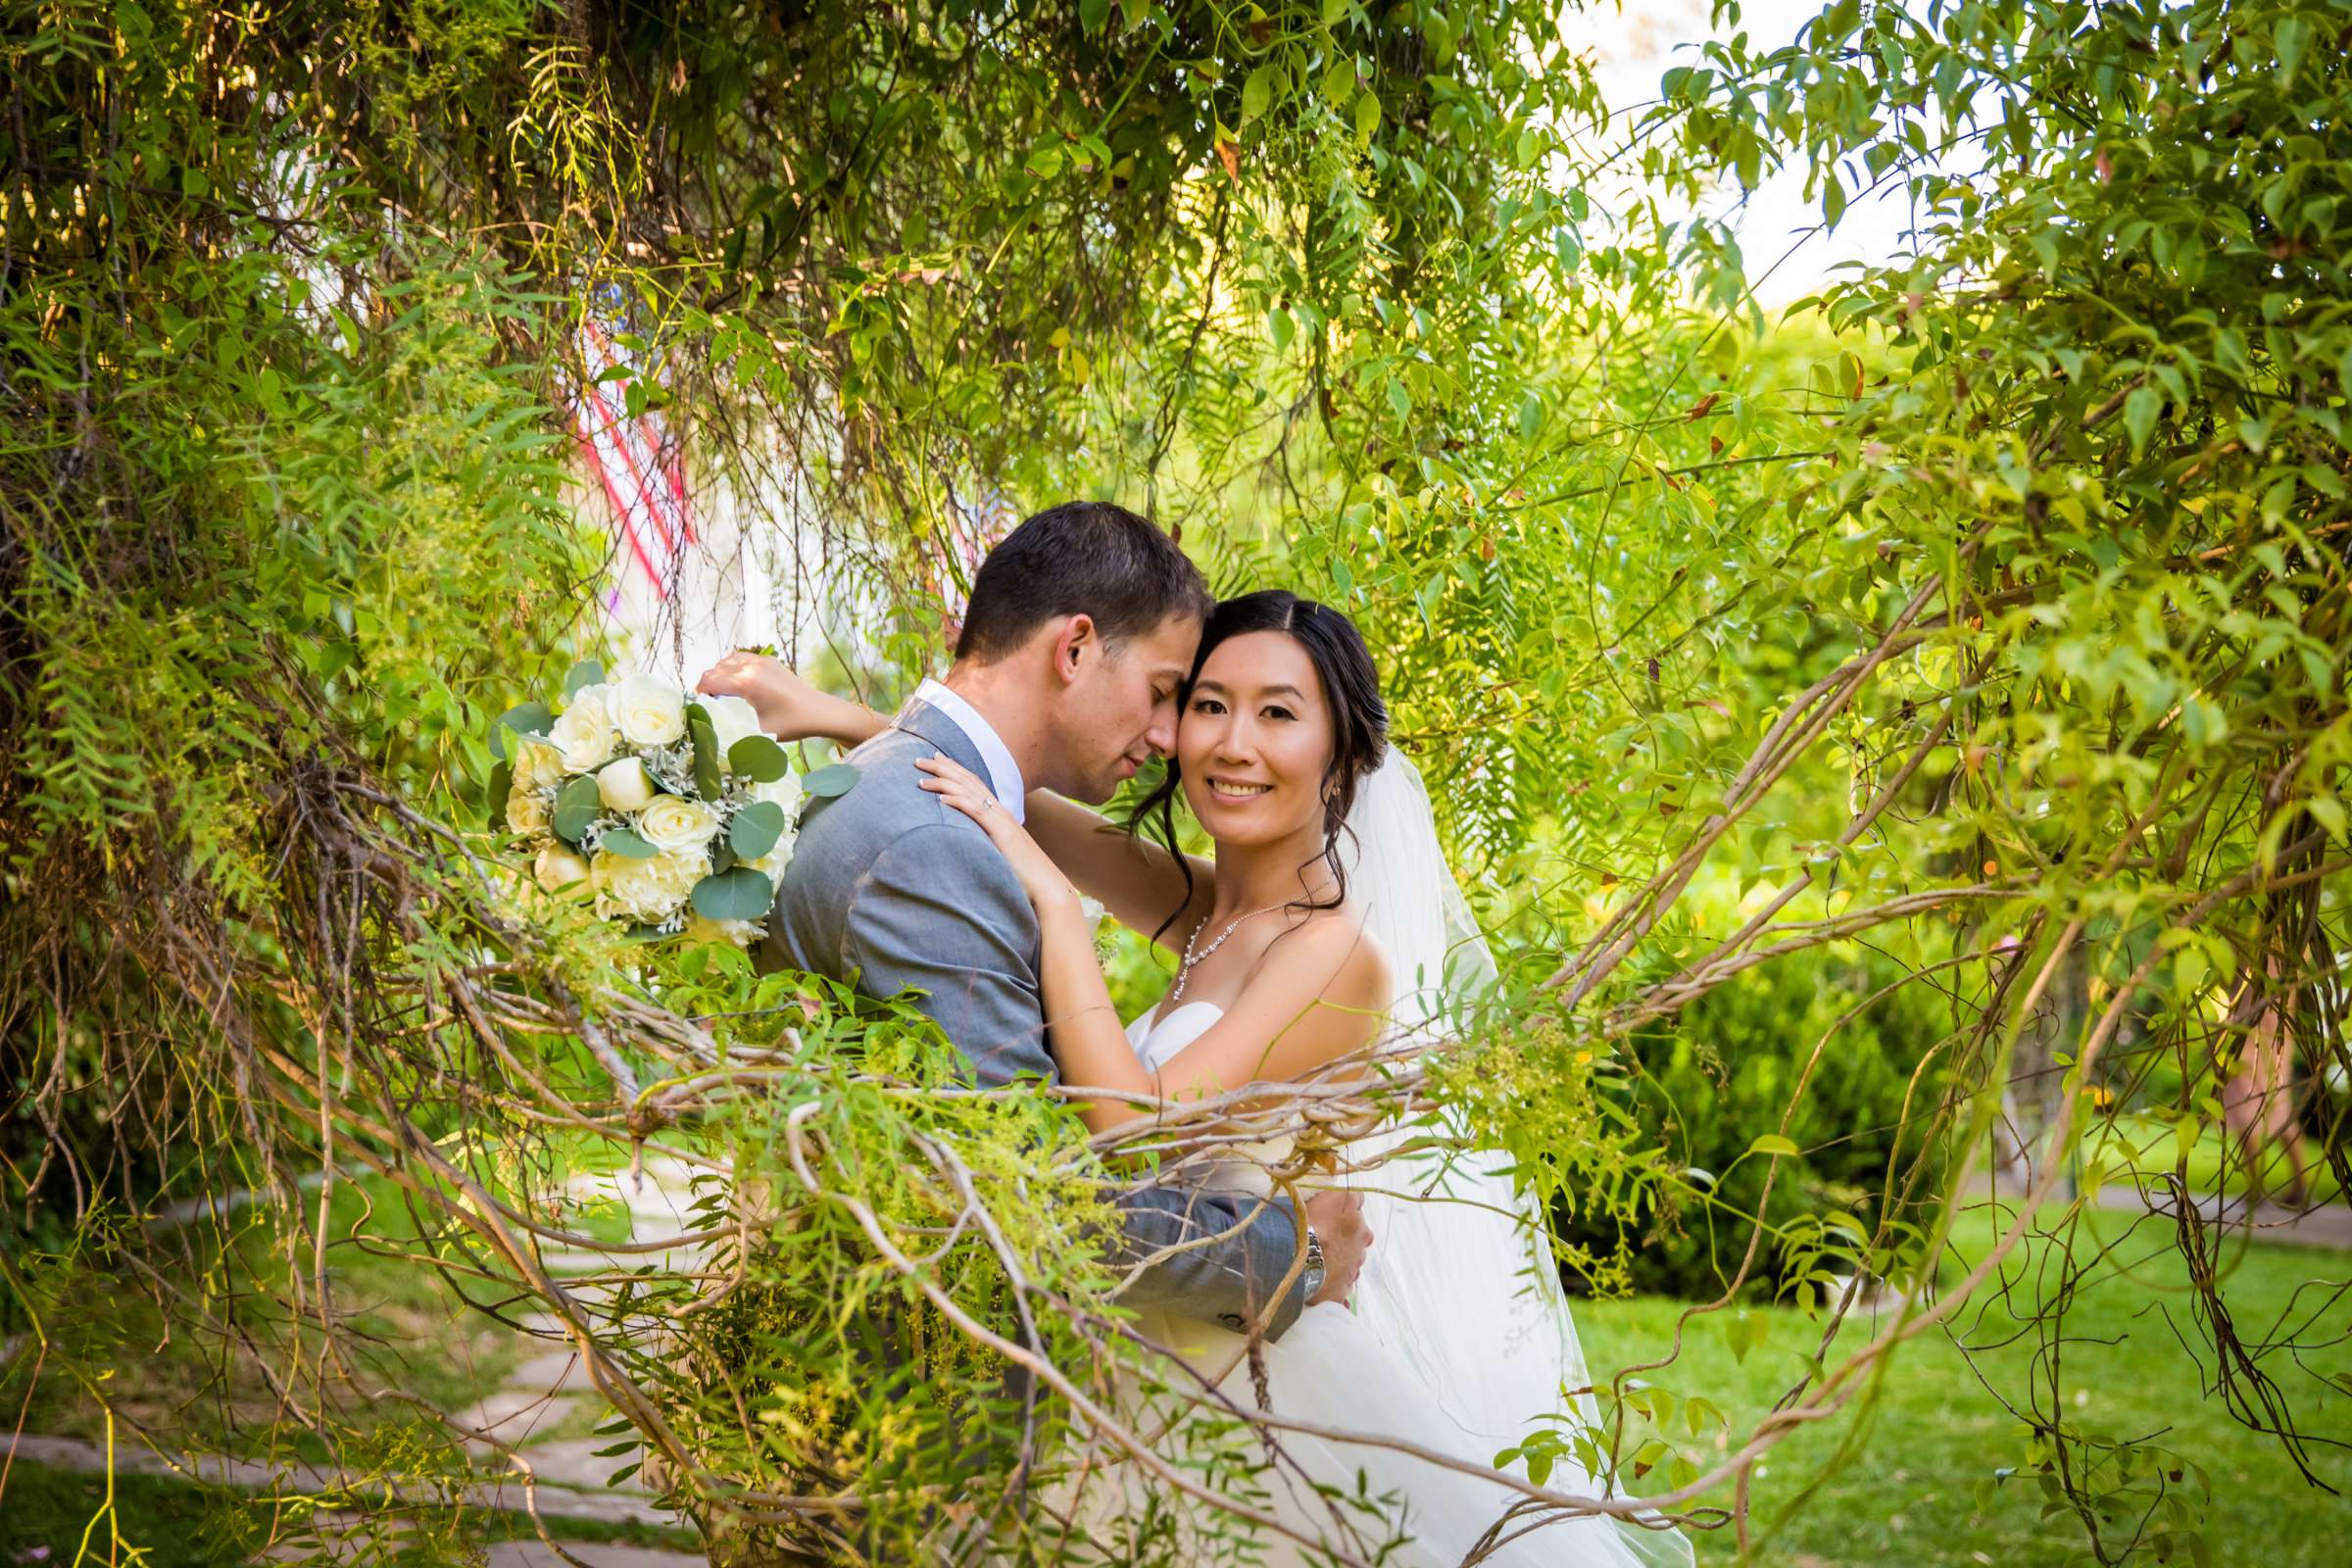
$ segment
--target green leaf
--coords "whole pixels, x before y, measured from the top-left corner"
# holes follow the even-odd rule
[[[1544,415],[1544,405],[1542,397],[1534,389],[1524,393],[1518,414],[1518,427],[1523,444],[1533,444],[1542,425]]]
[[[587,827],[602,814],[603,805],[596,781],[591,775],[571,779],[559,791],[552,819],[552,828],[557,836],[575,847],[579,845]]]
[[[802,781],[803,792],[811,798],[826,799],[846,794],[858,780],[858,771],[853,766],[845,762],[832,764],[808,774]]]
[[[2143,385],[2132,390],[2127,397],[2124,409],[2124,418],[2135,457],[2146,447],[2162,406],[2162,396],[2155,388]]]
[[[1353,122],[1356,139],[1359,145],[1369,145],[1381,122],[1382,113],[1380,101],[1375,93],[1368,89],[1357,96],[1353,111]]]
[[[593,660],[583,660],[573,665],[565,677],[564,690],[567,702],[585,687],[602,683],[606,680],[606,671],[601,662]]]
[[[651,858],[662,852],[633,829],[619,828],[602,834],[598,848],[625,858],[639,859]]]
[[[1763,1344],[1769,1332],[1769,1319],[1760,1312],[1741,1310],[1724,1318],[1723,1331],[1727,1345],[1738,1363],[1743,1364],[1746,1354]]]
[[[1794,1142],[1785,1136],[1777,1134],[1767,1134],[1756,1137],[1749,1147],[1746,1153],[1793,1157],[1800,1156],[1802,1152]]]
[[[1273,66],[1269,63],[1260,65],[1251,71],[1245,82],[1241,104],[1242,122],[1246,123],[1263,115],[1270,101],[1273,79]]]
[[[1412,402],[1409,392],[1398,378],[1393,376],[1387,379],[1386,390],[1388,402],[1399,419],[1410,418]]]
[[[2277,75],[2281,84],[2291,83],[2309,47],[2312,31],[2310,22],[2300,17],[2290,17],[2279,24],[2275,32],[2275,47],[2278,61]]]
[[[1321,88],[1325,100],[1335,109],[1344,104],[1356,87],[1356,73],[1353,57],[1341,53],[1334,58],[1324,76]]]
[[[1441,13],[1431,10],[1421,24],[1436,63],[1442,68],[1450,61],[1455,45],[1455,32],[1452,24]]]
[[[501,760],[493,769],[489,779],[486,802],[490,827],[495,830],[503,827],[512,788],[513,769],[510,762]]]
[[[1278,305],[1270,311],[1267,318],[1268,335],[1277,354],[1286,350],[1295,332],[1295,323],[1289,312]]]
[[[726,765],[729,772],[762,783],[780,781],[789,771],[789,758],[781,746],[766,735],[753,735],[738,739],[727,753]]]
[[[490,747],[494,757],[505,760],[509,756],[505,738],[506,732],[511,731],[517,735],[544,735],[553,722],[554,716],[549,705],[543,702],[528,702],[512,707],[493,723],[490,736]]]
[[[723,790],[723,764],[717,745],[714,726],[707,710],[700,703],[691,703],[686,708],[688,733],[692,744],[695,778],[698,791],[705,801],[717,801]]]
[[[747,806],[735,814],[729,828],[728,845],[736,856],[745,859],[755,859],[767,853],[781,835],[786,823],[784,808],[776,803],[762,801]]]
[[[1109,12],[1109,0],[1079,0],[1078,11],[1081,25],[1085,34],[1091,37],[1100,34],[1105,26]]]
[[[690,900],[696,912],[710,920],[760,919],[771,912],[774,895],[770,880],[762,873],[739,866],[727,871],[704,877],[694,887]]]

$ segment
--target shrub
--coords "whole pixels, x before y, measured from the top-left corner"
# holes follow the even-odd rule
[[[1625,1223],[1588,1207],[1559,1215],[1572,1276],[1582,1248],[1595,1266],[1587,1273],[1645,1291],[1702,1299],[1718,1296],[1738,1271],[1762,1201],[1766,1231],[1749,1276],[1750,1288],[1768,1291],[1803,1272],[1785,1243],[1790,1223],[1808,1215],[1851,1214],[1868,1230],[1879,1218],[1892,1156],[1901,1155],[1895,1189],[1922,1141],[1917,1132],[1943,1088],[1932,1062],[1914,1086],[1912,1076],[1952,1029],[1950,1005],[1930,975],[1862,1004],[1911,971],[1880,954],[1824,949],[1819,956],[1796,956],[1744,972],[1633,1041],[1627,1107],[1669,1163],[1688,1167],[1685,1181],[1660,1185],[1638,1221]],[[1784,1133],[1802,1153],[1782,1159],[1768,1199],[1764,1188],[1773,1160],[1747,1152],[1758,1138],[1779,1133],[1793,1099],[1796,1106]],[[1795,1095],[1808,1060],[1829,1036],[1802,1098]]]

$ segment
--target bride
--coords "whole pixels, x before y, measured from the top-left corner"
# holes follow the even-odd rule
[[[981,780],[944,757],[920,760],[925,787],[977,821],[1005,856],[1039,912],[1048,1038],[1065,1082],[1157,1102],[1212,1098],[1247,1084],[1299,1079],[1367,1047],[1433,1043],[1494,978],[1493,962],[1444,861],[1418,773],[1389,747],[1377,673],[1358,631],[1342,613],[1273,589],[1220,602],[1202,632],[1165,778],[1137,810],[1163,842],[1110,831],[1095,811],[1040,791],[1026,802],[1027,829],[998,809]],[[1541,1217],[1515,1190],[1502,1155],[1473,1150],[1412,1155],[1396,1128],[1348,1151],[1385,1189],[1365,1194],[1365,1219],[1378,1241],[1349,1302],[1308,1306],[1287,1336],[1258,1347],[1264,1386],[1253,1389],[1243,1337],[1217,1325],[1148,1311],[1138,1329],[1245,1410],[1265,1403],[1280,1463],[1261,1482],[1273,1511],[1303,1533],[1358,1546],[1399,1540],[1385,1564],[1687,1568],[1690,1543],[1660,1520],[1560,1514],[1491,1479],[1495,1455],[1539,1431],[1598,1433],[1593,1398]],[[1178,969],[1166,996],[1122,1030],[1112,1006],[1080,893],[1175,954]],[[1265,1162],[1235,1154],[1197,1178],[1206,1187],[1266,1190]],[[1208,860],[1174,852],[1173,806],[1179,793],[1215,847]],[[1569,1455],[1545,1476],[1548,1491],[1597,1497],[1607,1490]],[[1151,1112],[1109,1097],[1080,1107],[1098,1133]],[[836,717],[807,730],[856,739],[886,721],[862,711],[848,727]],[[1305,1562],[1287,1542],[1267,1542],[1268,1562]]]

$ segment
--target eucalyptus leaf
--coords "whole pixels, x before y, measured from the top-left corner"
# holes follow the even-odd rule
[[[606,671],[601,662],[593,660],[583,660],[572,666],[565,679],[564,690],[567,702],[585,687],[602,683],[606,680]]]
[[[696,883],[691,896],[692,905],[696,912],[710,920],[762,919],[772,910],[773,887],[766,875],[746,867],[738,867],[707,876]]]
[[[559,792],[552,817],[552,828],[556,836],[576,847],[580,844],[587,828],[602,814],[603,807],[596,780],[589,775],[570,779]]]
[[[857,767],[842,761],[818,769],[805,776],[802,783],[804,794],[816,799],[826,799],[844,795],[858,782],[858,774]]]
[[[697,788],[704,800],[716,802],[723,791],[723,764],[717,744],[714,726],[707,710],[700,703],[688,705],[686,711],[688,735],[692,744],[693,766]]]
[[[617,828],[602,834],[599,844],[600,849],[624,858],[635,859],[649,859],[662,852],[635,830],[624,828]]]
[[[764,783],[779,781],[789,772],[789,759],[783,748],[765,735],[751,735],[737,740],[727,753],[727,771]]]
[[[738,811],[731,822],[728,837],[728,845],[738,857],[745,859],[755,859],[766,854],[778,840],[786,824],[783,808],[774,802],[756,802]]]
[[[504,760],[511,756],[505,740],[509,730],[518,735],[544,735],[553,723],[554,715],[549,704],[534,701],[516,705],[504,712],[493,723],[489,739],[493,757]]]

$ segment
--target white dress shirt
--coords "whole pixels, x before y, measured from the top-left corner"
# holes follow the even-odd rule
[[[1024,821],[1026,788],[1018,764],[995,729],[965,699],[938,680],[925,678],[912,696],[946,716],[971,741],[985,765],[989,784],[1000,806],[1018,823]]]

